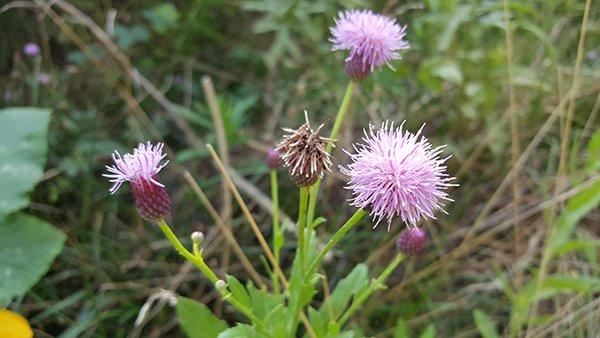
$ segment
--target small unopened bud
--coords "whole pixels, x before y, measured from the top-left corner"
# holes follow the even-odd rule
[[[422,229],[416,228],[409,228],[402,233],[398,238],[396,245],[398,250],[402,253],[408,256],[412,256],[417,254],[421,252],[424,247],[426,243],[426,233]]]
[[[265,160],[266,164],[270,170],[276,170],[280,168],[283,164],[282,160],[281,155],[277,150],[271,149],[267,154]]]
[[[220,279],[215,284],[215,288],[218,290],[223,290],[227,288],[227,283],[225,281]]]
[[[196,231],[192,233],[191,236],[192,241],[193,241],[198,244],[202,242],[204,238],[204,234],[203,233],[199,231]]]

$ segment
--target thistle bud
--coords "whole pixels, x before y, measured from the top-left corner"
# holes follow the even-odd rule
[[[267,166],[270,170],[276,170],[280,168],[282,166],[283,162],[281,156],[281,155],[277,150],[273,149],[272,149],[267,153],[265,161]]]
[[[325,171],[329,171],[332,164],[331,156],[326,149],[328,144],[333,144],[331,139],[319,136],[318,134],[323,125],[315,130],[312,129],[308,120],[307,112],[305,110],[306,123],[296,130],[287,128],[283,130],[288,133],[279,143],[276,150],[281,152],[284,165],[288,168],[288,171],[293,182],[299,187],[310,186],[323,176]]]
[[[198,244],[200,244],[204,239],[204,235],[203,233],[199,231],[196,231],[192,233],[191,236],[192,241]]]
[[[122,157],[116,150],[113,155],[114,166],[106,166],[108,173],[102,176],[109,178],[113,185],[110,189],[111,194],[115,193],[123,183],[130,182],[132,187],[136,207],[141,217],[150,220],[154,220],[163,218],[169,214],[171,210],[171,202],[168,194],[163,184],[159,182],[157,176],[158,172],[168,164],[168,161],[162,162],[166,156],[162,151],[164,144],[160,143],[154,146],[149,142],[146,144],[141,144],[133,150],[133,154],[126,154]]]
[[[398,238],[396,245],[398,250],[402,253],[407,256],[412,256],[417,254],[421,252],[424,247],[426,243],[426,233],[422,229],[416,228],[409,228],[402,233]]]

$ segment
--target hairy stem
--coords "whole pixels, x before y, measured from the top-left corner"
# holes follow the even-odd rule
[[[280,230],[279,213],[279,204],[278,183],[277,170],[270,170],[271,195],[273,210],[273,222],[272,226],[273,240],[273,251],[276,263],[280,265],[280,251],[283,246],[283,235]],[[273,285],[274,292],[278,297],[280,294],[280,290],[279,279],[274,270],[271,277]]]
[[[300,187],[299,208],[298,222],[297,227],[298,237],[297,252],[296,254],[299,259],[300,269],[303,276],[305,271],[306,266],[305,261],[306,263],[305,232],[306,218],[307,214],[308,192],[309,187]]]
[[[345,91],[343,99],[336,116],[329,138],[335,141],[337,138],[342,124],[345,118],[345,116],[350,106],[351,99],[357,82],[350,81]],[[310,188],[310,197],[308,209],[307,223],[309,228],[308,233],[311,233],[314,216],[321,179],[319,178]],[[327,152],[331,153],[333,146],[332,144],[328,144],[326,148]]]
[[[189,252],[178,239],[164,219],[158,219],[156,222],[165,235],[177,252],[193,264],[214,284],[219,280],[216,274],[206,264],[201,256],[197,256]]]
[[[305,278],[309,278],[318,268],[326,254],[340,241],[346,233],[364,217],[368,213],[362,209],[358,209],[346,222],[333,236],[311,264]]]
[[[197,243],[194,243],[193,248],[194,253],[189,252],[178,239],[164,219],[161,218],[156,221],[160,228],[177,252],[193,264],[215,285],[220,279],[204,261]],[[216,288],[223,300],[227,301],[256,324],[258,329],[263,332],[267,332],[262,322],[254,315],[250,309],[245,306],[234,297],[232,293],[225,288]]]

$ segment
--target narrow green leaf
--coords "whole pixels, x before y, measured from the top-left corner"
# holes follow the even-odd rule
[[[393,338],[409,338],[408,326],[405,320],[401,317],[398,320],[394,329]]]
[[[227,274],[227,279],[228,287],[234,297],[242,304],[246,307],[250,307],[250,297],[244,286],[233,276]]]
[[[185,333],[191,338],[214,338],[229,328],[225,321],[219,319],[203,304],[191,299],[183,297],[177,297],[177,313],[180,325]]]
[[[583,293],[592,291],[596,289],[600,288],[600,277],[584,276],[554,275],[547,277],[544,281],[543,288],[552,289],[559,291],[568,292],[568,291],[575,292],[581,292]]]
[[[586,164],[586,170],[592,171],[600,169],[600,130],[597,130],[593,135],[590,140],[588,144],[587,150],[588,156]]]
[[[473,314],[476,326],[479,332],[483,338],[499,338],[495,325],[487,314],[481,310],[475,309],[473,312]]]
[[[431,324],[429,324],[420,336],[420,338],[435,338],[436,336],[436,331],[435,326],[432,322]]]
[[[556,221],[555,225],[557,228],[556,234],[550,244],[553,255],[556,254],[559,247],[563,246],[570,238],[578,222],[590,212],[596,208],[600,202],[600,180],[597,181],[569,199],[566,207]]]

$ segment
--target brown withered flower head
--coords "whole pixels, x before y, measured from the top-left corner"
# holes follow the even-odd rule
[[[312,129],[309,122],[307,112],[305,111],[306,122],[296,130],[289,128],[282,129],[287,133],[279,143],[276,148],[282,155],[283,162],[288,171],[293,182],[300,187],[310,186],[323,176],[324,172],[329,170],[332,165],[331,156],[326,149],[328,144],[333,144],[331,139],[319,136],[318,134],[323,125],[319,126],[316,130]]]

